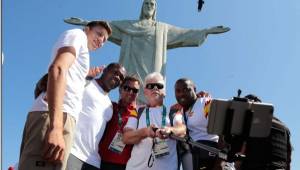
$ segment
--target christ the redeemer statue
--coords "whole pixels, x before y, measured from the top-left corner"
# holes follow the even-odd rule
[[[184,29],[169,24],[156,21],[156,10],[157,4],[155,0],[144,0],[143,3],[139,20],[129,20],[113,21],[109,22],[112,28],[112,35],[108,40],[122,47],[121,49],[119,61],[126,69],[129,75],[135,74],[143,81],[146,75],[153,72],[160,72],[165,79],[167,54],[166,56],[167,49],[171,49],[181,47],[185,47],[200,46],[209,34],[218,34],[226,32],[230,30],[228,27],[218,26],[207,29]],[[75,25],[86,25],[89,21],[78,18],[65,19],[65,22]],[[139,100],[145,102],[142,90],[139,94]]]

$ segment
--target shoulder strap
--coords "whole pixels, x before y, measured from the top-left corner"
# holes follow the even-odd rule
[[[175,116],[175,114],[178,110],[177,109],[173,109],[171,108],[169,112],[169,115],[170,125],[173,126],[173,120]]]
[[[139,125],[139,120],[145,108],[146,107],[140,107],[139,109],[138,107],[137,121],[137,129]]]

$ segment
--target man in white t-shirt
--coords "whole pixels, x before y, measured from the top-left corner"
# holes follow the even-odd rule
[[[48,74],[47,103],[44,99],[46,94],[40,95],[35,101],[31,110],[28,115],[24,129],[20,152],[19,170],[25,170],[48,169],[60,169],[64,170],[66,165],[72,141],[75,122],[81,109],[81,102],[86,78],[89,68],[89,52],[101,47],[111,33],[111,29],[107,23],[103,21],[91,21],[83,30],[79,29],[66,30],[60,37],[54,46],[52,54],[52,60],[49,67]]]
[[[126,72],[123,66],[117,63],[111,63],[104,69],[102,74],[100,78],[93,80],[86,86],[83,94],[83,98],[82,102],[83,106],[78,118],[75,131],[74,139],[67,165],[67,170],[99,170],[101,161],[98,152],[98,145],[101,139],[105,129],[107,122],[112,118],[113,109],[111,101],[108,95],[109,92],[119,86],[124,79]]]
[[[131,153],[131,157],[128,162],[126,168],[128,170],[143,170],[147,169],[160,170],[177,170],[177,164],[176,141],[172,139],[167,138],[166,135],[172,133],[179,136],[185,135],[186,128],[183,123],[183,119],[181,114],[176,115],[173,122],[173,127],[169,126],[171,125],[166,107],[163,105],[163,101],[165,94],[165,81],[160,73],[155,72],[146,76],[145,81],[144,93],[147,101],[147,106],[139,108],[137,114],[129,118],[124,130],[123,142],[126,144],[135,144]],[[155,128],[158,128],[155,133]]]
[[[204,96],[198,97],[196,93],[196,87],[192,80],[184,78],[180,78],[182,79],[177,80],[175,84],[175,93],[176,99],[178,103],[181,107],[179,113],[181,112],[184,118],[187,129],[187,133],[192,140],[213,147],[217,147],[217,143],[219,138],[218,135],[207,134],[208,114],[208,109],[211,98],[208,96]],[[190,152],[184,153],[181,158],[183,162],[183,167],[186,169],[192,169],[196,170],[203,169],[211,169],[214,167],[216,159],[216,155],[205,150],[200,148],[193,147],[191,148],[192,158],[190,156]],[[193,167],[190,166],[192,163]]]

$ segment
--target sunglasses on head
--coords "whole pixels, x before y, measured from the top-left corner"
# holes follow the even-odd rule
[[[139,90],[140,89],[133,88],[126,85],[125,85],[122,87],[124,91],[128,92],[132,91],[132,93],[137,94]]]
[[[156,87],[158,89],[163,89],[164,87],[164,85],[159,83],[150,83],[145,86],[147,89],[154,89]]]

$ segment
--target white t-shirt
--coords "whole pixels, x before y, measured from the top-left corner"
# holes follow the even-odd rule
[[[48,109],[48,105],[47,101],[44,100],[46,95],[46,92],[41,92],[40,94],[35,100],[32,107],[31,111],[47,111]]]
[[[127,163],[126,170],[144,170],[148,169],[155,170],[177,170],[177,160],[176,141],[172,139],[167,139],[167,143],[169,148],[169,155],[164,156],[160,158],[155,158],[152,168],[148,168],[148,162],[152,149],[153,139],[148,137],[144,139],[139,143],[134,145],[133,149],[131,153],[131,157]],[[157,127],[162,127],[162,112],[163,110],[161,106],[156,108],[149,108],[149,114],[150,124],[154,124]],[[142,128],[147,127],[146,118],[146,110],[145,108],[140,117],[138,125],[138,129]],[[133,117],[130,117],[125,127],[126,128],[136,129],[137,125],[137,118]],[[176,114],[174,121],[174,126],[179,121],[183,124],[183,119],[181,114]],[[166,126],[170,126],[169,116],[167,113],[166,118]]]
[[[87,163],[96,167],[100,168],[100,164],[101,160],[98,151],[98,145],[101,139],[105,129],[107,123],[111,118],[113,113],[113,109],[111,101],[108,96],[97,83],[94,79],[92,82],[87,85],[84,91],[82,103],[83,105],[82,111],[80,112],[78,120],[76,126],[73,144],[71,151],[72,154],[79,159]]]
[[[197,99],[196,103],[195,103],[191,112],[193,114],[188,114],[190,113],[186,112],[185,115],[187,122],[187,129],[188,127],[190,137],[195,141],[201,140],[205,140],[217,142],[219,138],[218,135],[212,135],[207,133],[208,117],[208,115],[205,115],[205,102],[206,102],[211,99],[209,98],[204,98],[206,97]]]
[[[89,51],[87,45],[87,37],[83,30],[79,29],[66,30],[62,35],[61,35],[56,43],[53,48],[52,55],[52,59],[50,63],[51,64],[55,58],[58,50],[63,47],[71,46],[75,48],[76,54],[76,58],[74,62],[69,69],[66,75],[66,89],[63,101],[63,111],[68,113],[77,119],[77,118],[82,106],[81,101],[85,83],[85,78],[88,73],[90,64]],[[47,102],[40,101],[44,98],[40,97],[35,100],[31,111],[48,111],[48,106]]]

